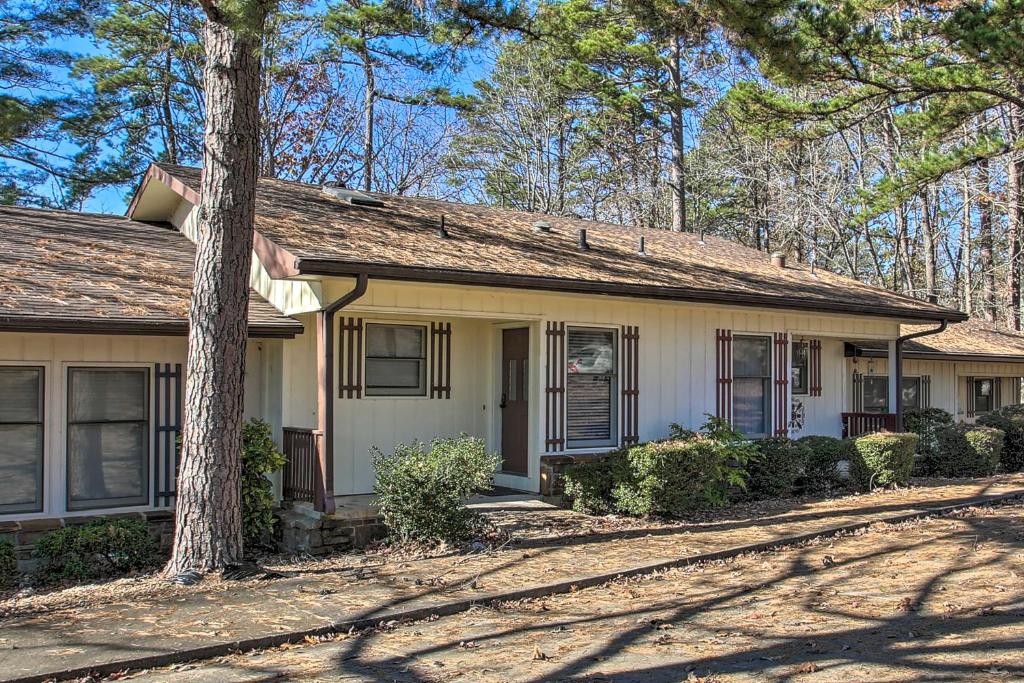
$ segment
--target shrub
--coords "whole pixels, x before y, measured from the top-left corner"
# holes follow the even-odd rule
[[[916,434],[906,433],[877,433],[859,437],[854,440],[855,456],[851,463],[851,479],[863,488],[907,483],[914,465],[915,453],[919,439]]]
[[[612,492],[617,482],[625,481],[628,477],[628,462],[625,451],[617,451],[605,456],[575,463],[566,468],[564,475],[564,496],[566,501],[571,503],[572,510],[585,514],[604,514],[614,511],[614,502],[612,498]]]
[[[278,450],[272,438],[272,430],[269,424],[262,420],[255,419],[243,425],[242,442],[242,465],[241,482],[243,539],[246,546],[268,546],[275,521],[273,511],[276,501],[272,485],[266,475],[280,470],[286,462],[285,458]]]
[[[678,439],[647,443],[630,448],[627,456],[630,475],[628,480],[616,482],[612,492],[618,510],[631,515],[678,514],[691,510],[722,506],[728,501],[730,487],[745,485],[745,477],[742,469],[735,466],[737,455],[743,456],[748,449],[736,449],[727,441],[721,441],[706,435],[699,435],[688,439]]]
[[[991,427],[981,426],[968,427],[959,425],[941,429],[938,433],[939,449],[933,460],[932,473],[937,476],[948,477],[973,477],[991,475],[998,467],[1005,436],[1002,431]]]
[[[751,495],[759,497],[780,497],[792,495],[795,491],[797,482],[804,470],[804,466],[810,456],[808,448],[802,443],[781,437],[769,437],[757,441],[758,454],[747,464],[747,472],[749,476],[747,490]]]
[[[939,447],[938,432],[945,428],[952,427],[954,423],[953,415],[939,408],[907,409],[904,414],[904,427],[907,432],[917,434],[919,438],[914,474],[921,476],[927,476],[933,474],[935,458],[940,454]]]
[[[993,427],[1004,432],[1004,443],[1000,460],[1000,469],[1005,472],[1015,472],[1024,470],[1024,406],[1015,405],[1004,407],[998,411],[981,415],[977,421],[977,425]]]
[[[111,575],[118,575],[150,566],[154,558],[155,545],[145,521],[138,519],[95,520],[84,525],[65,527],[42,536],[37,543],[36,550],[41,560],[40,575],[46,580],[85,580]]]
[[[501,456],[487,453],[483,440],[462,435],[458,438],[435,439],[427,448],[422,442],[398,445],[392,455],[386,455],[376,448],[372,452],[377,478],[374,490],[377,496],[380,512],[391,533],[401,541],[458,542],[469,540],[479,528],[479,516],[465,506],[465,500],[478,491],[489,487]]]
[[[811,435],[796,440],[805,447],[807,452],[802,475],[797,483],[801,490],[814,493],[823,493],[845,485],[838,468],[840,461],[852,461],[854,457],[854,448],[851,440],[845,440],[832,437]]]
[[[0,540],[0,588],[10,587],[17,584],[19,576],[17,568],[17,562],[13,545],[8,540]]]

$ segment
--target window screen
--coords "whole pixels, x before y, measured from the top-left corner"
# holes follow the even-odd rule
[[[791,378],[792,393],[796,395],[808,394],[809,388],[809,346],[807,342],[797,342],[792,345]]]
[[[149,413],[148,370],[131,368],[74,368],[69,371],[68,392],[68,431],[67,435],[68,509],[72,510],[139,505],[148,503],[149,440],[148,417]]]
[[[735,336],[733,343],[733,426],[743,434],[750,437],[759,437],[767,434],[770,420],[770,385],[771,381],[770,338],[762,336]]]
[[[37,512],[43,510],[43,399],[44,373],[41,367],[0,367],[0,482],[0,513],[21,512]]]
[[[992,411],[993,407],[993,396],[994,384],[993,380],[989,378],[975,380],[973,389],[974,393],[974,402],[975,412],[978,414]]]
[[[889,409],[888,400],[888,376],[868,375],[863,378],[863,412],[888,413]]]
[[[606,446],[615,444],[617,439],[615,418],[616,356],[615,332],[603,329],[569,328],[567,343],[566,428],[569,447]]]
[[[366,395],[371,396],[426,396],[425,362],[426,356],[425,327],[416,325],[399,325],[367,324],[366,329],[366,358],[365,363]]]
[[[904,377],[902,381],[902,405],[904,409],[917,409],[921,407],[921,381],[920,377]]]

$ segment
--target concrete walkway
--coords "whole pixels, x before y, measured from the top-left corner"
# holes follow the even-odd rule
[[[516,518],[524,522],[524,540],[498,551],[418,560],[379,560],[352,555],[284,579],[260,583],[252,582],[213,591],[182,592],[152,600],[133,599],[10,619],[0,623],[0,681],[78,677],[90,670],[106,672],[220,655],[233,648],[264,647],[301,639],[303,635],[373,625],[390,620],[452,614],[475,602],[532,597],[602,583],[618,574],[637,574],[705,559],[713,559],[883,521],[1024,494],[1024,477],[1012,476],[952,484],[926,485],[903,491],[849,497],[823,502],[777,506],[770,512],[744,517],[724,511],[707,523],[641,526],[602,532],[599,521],[552,508],[539,501],[510,500],[505,511],[496,499],[492,504],[500,524]]]

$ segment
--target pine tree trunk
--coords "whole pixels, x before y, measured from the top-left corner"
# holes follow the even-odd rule
[[[1017,151],[1011,154],[1007,169],[1007,181],[1006,188],[1007,198],[1009,253],[1008,275],[1009,311],[1007,322],[1010,329],[1019,331],[1021,327],[1021,275],[1022,233],[1024,229],[1024,178],[1024,155]],[[1020,137],[1024,123],[1020,109],[1013,106],[1010,116],[1011,134],[1016,138]]]
[[[374,150],[375,139],[374,125],[376,90],[374,69],[370,55],[364,47],[362,55],[365,86],[363,146],[363,162],[364,166],[363,179],[363,189],[368,192],[373,191],[374,171],[373,167],[375,155]]]
[[[965,173],[963,188],[963,208],[961,222],[961,232],[960,241],[962,252],[962,302],[963,311],[969,315],[973,315],[972,241],[971,198],[969,178]]]
[[[993,252],[994,246],[992,219],[992,204],[990,194],[990,182],[989,163],[986,159],[979,164],[979,179],[980,193],[978,201],[979,213],[979,255],[982,283],[982,312],[986,321],[994,322],[996,317],[996,308],[995,293],[996,283]]]
[[[927,301],[931,303],[937,303],[938,299],[937,280],[937,269],[936,265],[937,259],[935,217],[933,212],[932,195],[933,190],[929,188],[921,192],[921,224],[923,228],[923,246],[925,253],[925,293]]]
[[[206,118],[197,251],[190,318],[182,457],[178,481],[173,554],[165,570],[169,575],[190,569],[205,573],[242,558],[240,482],[244,360],[246,348],[249,284],[258,161],[259,117],[258,99],[260,72],[257,32],[262,30],[267,9],[257,10],[259,21],[249,20],[249,31],[238,31],[218,5],[206,1],[205,51]]]
[[[670,107],[671,193],[672,205],[671,230],[679,232],[686,230],[686,197],[684,117],[684,109],[682,103],[682,59],[681,40],[679,36],[674,36],[671,42],[671,56],[669,62],[669,72],[672,95],[678,100],[673,102]]]

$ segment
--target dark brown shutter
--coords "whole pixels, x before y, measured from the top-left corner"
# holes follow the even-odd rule
[[[732,418],[732,339],[731,330],[725,329],[717,329],[716,336],[716,416],[730,422]]]
[[[630,445],[638,443],[639,439],[638,412],[639,386],[638,366],[639,360],[639,337],[638,326],[622,326],[622,333],[622,427],[622,439],[623,445]]]
[[[546,327],[547,358],[546,379],[545,452],[557,452],[563,450],[565,445],[565,412],[566,354],[565,346],[566,335],[564,322],[547,322]]]
[[[183,385],[182,364],[155,364],[154,435],[154,475],[155,507],[167,507],[172,505],[176,492],[176,480],[180,461],[178,441],[182,428],[183,404]]]
[[[1012,402],[1011,405],[1018,405],[1021,401],[1021,389],[1022,379],[1019,377],[1015,377],[1011,379],[1011,398]]]
[[[790,373],[789,354],[789,342],[787,333],[774,333],[775,356],[774,371],[774,422],[775,426],[774,433],[776,437],[786,437],[788,433],[788,402],[789,398],[788,391]]]
[[[809,387],[808,392],[810,396],[822,396],[822,390],[821,349],[821,340],[814,339],[809,341],[808,352]]]
[[[856,371],[854,371],[852,380],[852,389],[853,393],[852,398],[852,412],[863,412],[863,375]]]
[[[993,411],[1000,409],[1002,406],[1002,378],[998,377],[992,379],[992,407]]]
[[[931,379],[930,375],[921,375],[921,390],[920,402],[922,408],[931,408]]]
[[[339,370],[339,398],[362,398],[363,385],[362,377],[363,335],[364,327],[362,318],[347,317],[341,319],[341,324],[339,328],[339,350],[337,362]]]
[[[430,376],[430,398],[451,399],[451,323],[431,322]]]
[[[965,377],[966,385],[966,417],[970,418],[974,417],[976,413],[975,402],[975,394],[974,377]]]

